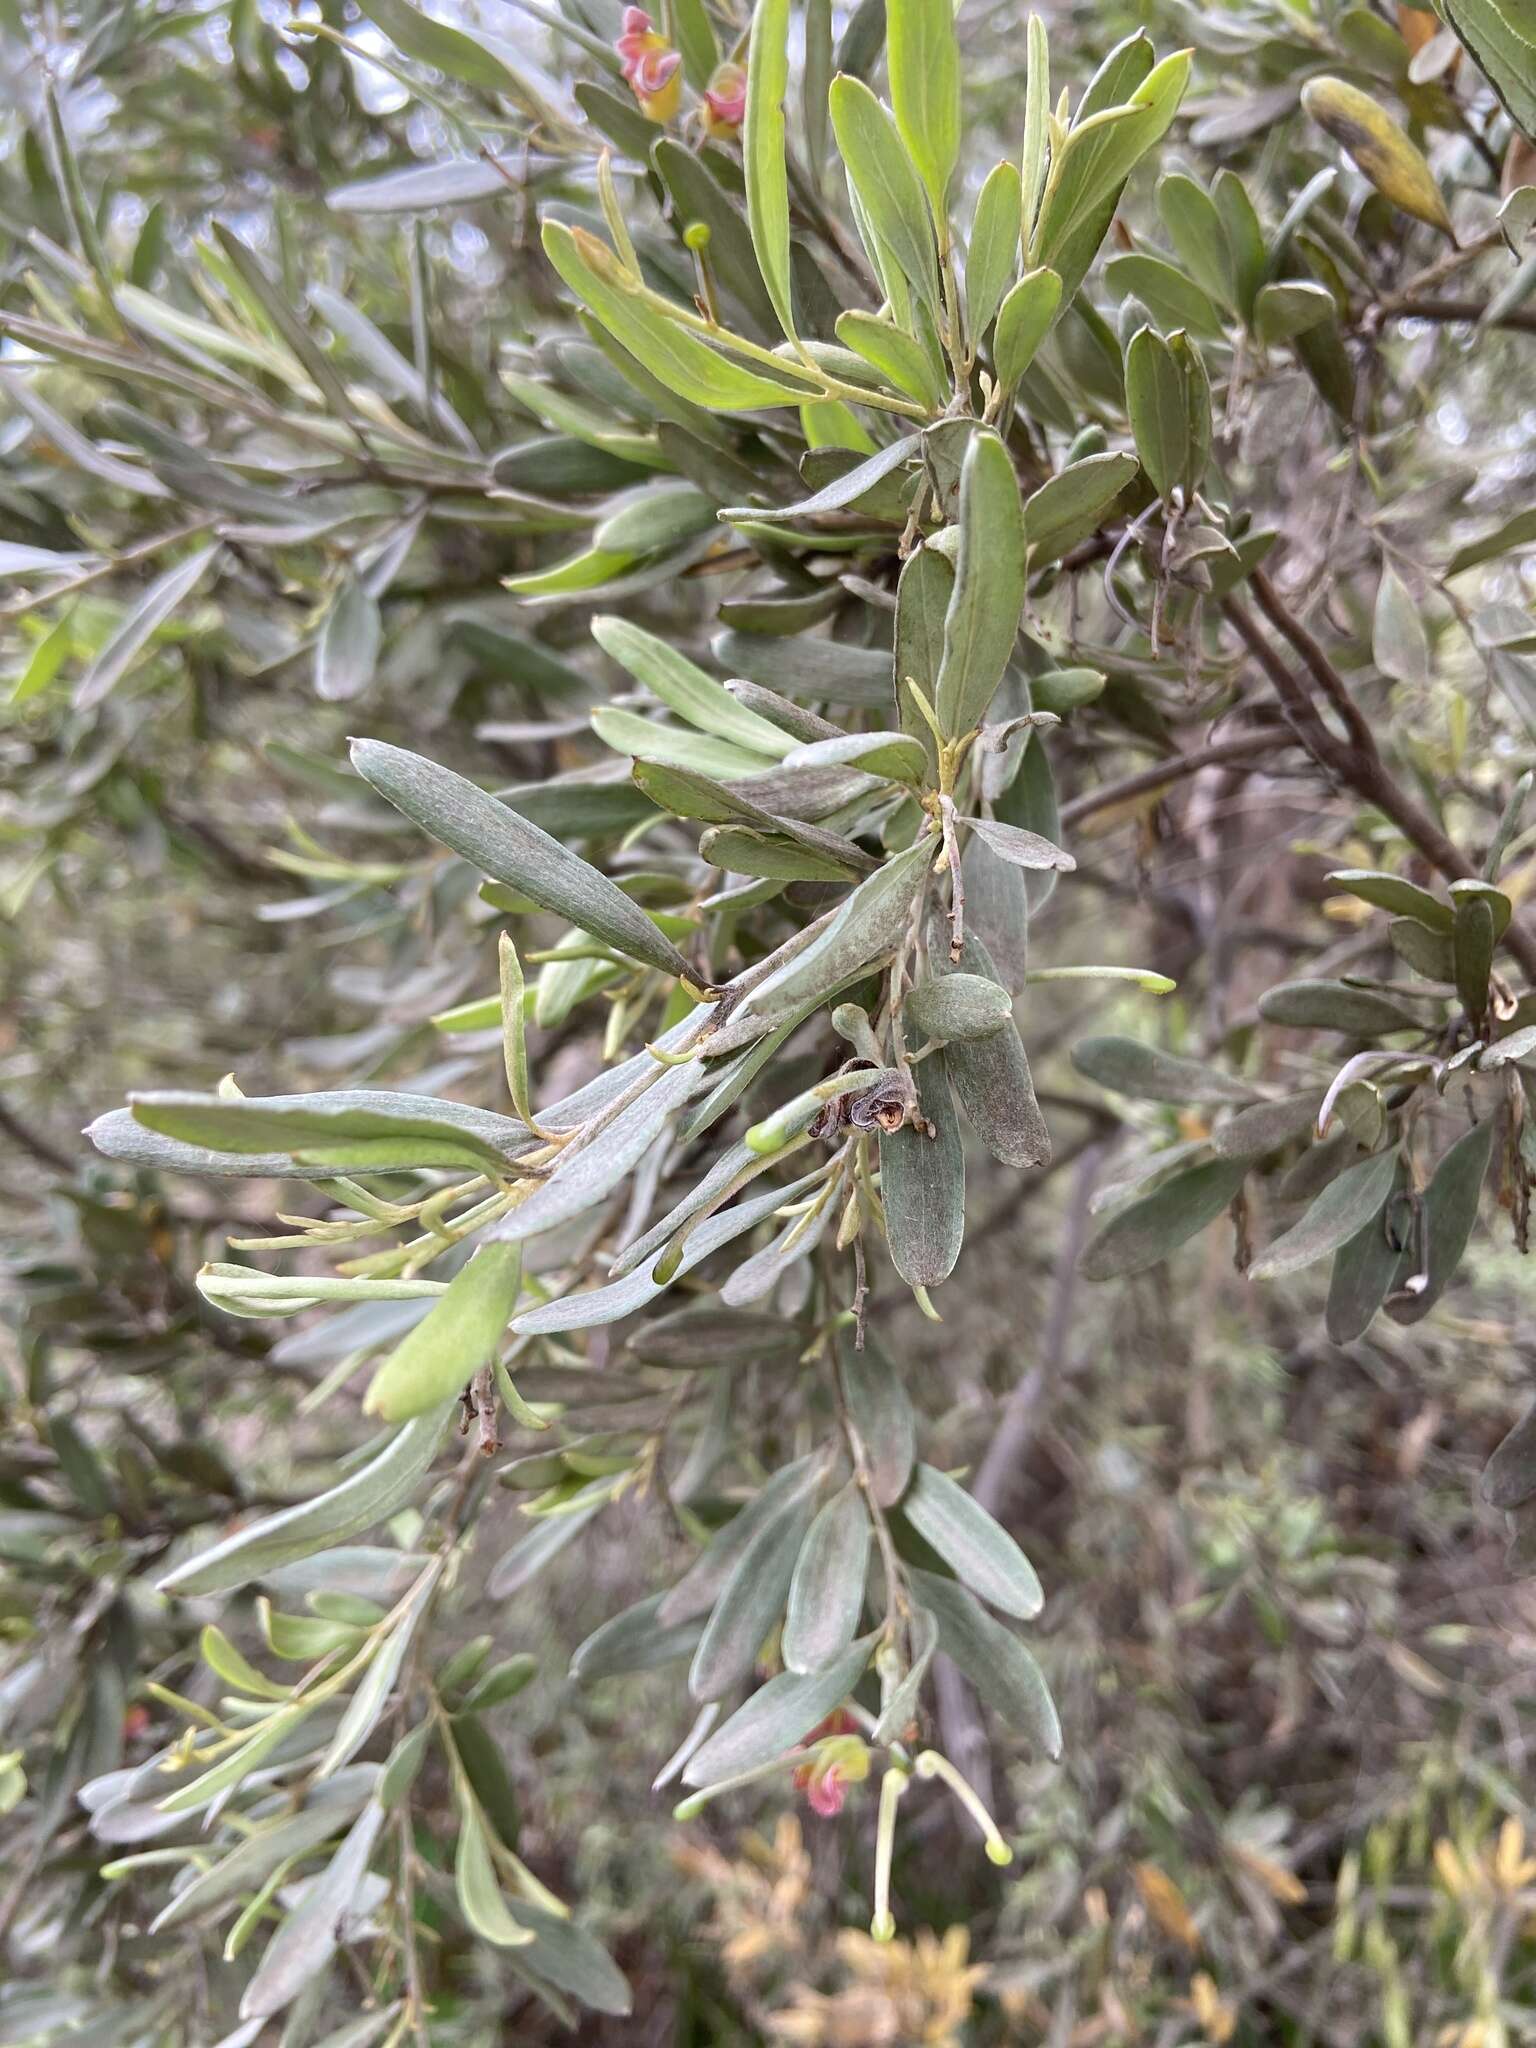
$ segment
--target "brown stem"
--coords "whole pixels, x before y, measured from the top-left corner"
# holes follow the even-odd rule
[[[1446,881],[1475,878],[1475,867],[1431,815],[1396,782],[1383,761],[1370,726],[1320,644],[1289,611],[1261,571],[1250,579],[1255,598],[1269,621],[1301,659],[1306,672],[1343,719],[1348,737],[1341,737],[1321,716],[1304,680],[1294,676],[1239,600],[1225,599],[1222,610],[1272,684],[1302,743],[1325,771],[1383,813]],[[1530,979],[1536,982],[1536,937],[1516,918],[1505,935],[1507,945]]]
[[[1298,743],[1291,732],[1279,729],[1273,731],[1240,735],[1169,757],[1153,766],[1075,798],[1062,805],[1060,816],[1063,827],[1146,794],[1155,792],[1208,767],[1248,761]]]
[[[1486,303],[1475,300],[1416,298],[1403,298],[1378,309],[1377,317],[1392,320],[1414,318],[1442,324],[1478,324],[1487,310]],[[1498,315],[1486,324],[1494,327],[1536,334],[1536,310],[1515,308]]]

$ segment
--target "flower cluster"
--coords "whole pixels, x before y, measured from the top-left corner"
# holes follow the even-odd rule
[[[645,9],[629,5],[623,13],[622,31],[614,46],[621,60],[622,74],[633,90],[643,113],[654,122],[665,124],[678,114],[681,98],[681,55],[656,28]],[[702,96],[702,121],[706,134],[723,139],[736,135],[745,114],[746,72],[740,64],[728,60],[717,65]]]
[[[623,76],[632,88],[643,112],[653,121],[664,124],[677,114],[681,91],[681,56],[654,27],[647,11],[631,5],[624,11],[622,31],[614,46],[621,59]]]

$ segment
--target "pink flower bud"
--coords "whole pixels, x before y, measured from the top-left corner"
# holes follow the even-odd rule
[[[746,94],[746,71],[739,64],[724,62],[717,67],[704,94],[706,130],[712,134],[734,133],[744,119]]]

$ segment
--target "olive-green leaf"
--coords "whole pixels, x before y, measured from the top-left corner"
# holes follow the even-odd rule
[[[364,1401],[364,1411],[390,1422],[404,1421],[454,1397],[493,1355],[512,1315],[521,1285],[521,1251],[518,1245],[491,1243],[482,1246],[452,1279],[447,1292],[434,1305],[428,1316],[414,1327],[374,1375]]]
[[[1072,872],[1076,865],[1074,858],[1042,835],[1018,826],[979,817],[964,820],[969,831],[993,853],[1010,865],[1034,871]]]
[[[1169,172],[1159,180],[1156,190],[1157,209],[1181,264],[1192,280],[1210,297],[1225,307],[1237,305],[1237,288],[1232,255],[1217,205],[1206,189],[1185,172]]]
[[[1168,341],[1152,327],[1142,327],[1132,338],[1126,354],[1126,400],[1138,456],[1151,481],[1165,500],[1182,487],[1191,458],[1191,431],[1184,381]]]
[[[1017,272],[1021,199],[1020,173],[1011,162],[998,162],[985,181],[977,200],[967,257],[965,283],[968,330],[973,348],[985,334]]]
[[[1205,291],[1171,263],[1155,255],[1140,251],[1113,258],[1103,266],[1105,283],[1116,300],[1134,296],[1165,329],[1187,329],[1210,339],[1221,336],[1224,326],[1222,316]]]
[[[895,731],[872,731],[855,734],[844,734],[802,744],[786,756],[784,766],[788,771],[836,765],[855,766],[868,774],[909,784],[922,782],[928,759],[918,739]]]
[[[1353,896],[1395,915],[1412,918],[1430,931],[1449,935],[1453,925],[1452,908],[1427,890],[1399,876],[1379,871],[1345,869],[1330,872],[1325,879]]]
[[[948,610],[935,708],[944,736],[954,739],[972,730],[984,718],[1013,650],[1025,591],[1025,519],[1011,458],[1000,438],[988,430],[972,435],[962,466],[959,511],[959,544],[954,587]]]
[[[1095,1233],[1085,1249],[1079,1266],[1085,1278],[1094,1281],[1113,1279],[1148,1270],[1218,1218],[1236,1195],[1247,1169],[1244,1161],[1214,1160],[1175,1174],[1150,1193],[1117,1213]]]
[[[206,545],[165,571],[148,588],[103,645],[73,691],[73,702],[75,710],[94,710],[118,684],[149,640],[201,583],[222,547],[217,542]]]
[[[1253,308],[1253,326],[1260,340],[1272,347],[1293,340],[1337,315],[1337,304],[1332,293],[1320,284],[1301,280],[1267,282],[1258,292]]]
[[[905,563],[898,579],[894,647],[896,693],[902,730],[924,747],[930,778],[937,781],[937,753],[932,730],[906,683],[913,682],[931,707],[943,658],[945,623],[954,587],[954,568],[937,549],[917,547]]]
[[[743,368],[645,299],[639,282],[621,268],[612,251],[590,232],[547,218],[540,229],[543,248],[556,272],[622,347],[671,392],[708,410],[750,410],[798,404],[816,392],[821,382],[786,362],[782,378]]]
[[[869,1513],[858,1486],[851,1481],[821,1509],[807,1533],[794,1566],[783,1631],[782,1656],[789,1671],[804,1674],[822,1670],[844,1655],[855,1634],[862,1607],[871,1532]]]
[[[591,632],[599,646],[673,711],[701,731],[772,760],[780,760],[793,748],[794,740],[764,719],[741,706],[725,687],[660,638],[624,618],[605,614],[592,619]]]
[[[899,1506],[906,1521],[948,1564],[971,1593],[1008,1614],[1023,1619],[1033,1619],[1043,1606],[1043,1591],[1033,1567],[1013,1539],[963,1487],[933,1467],[920,1463]]]
[[[533,1934],[512,1917],[497,1879],[486,1829],[476,1802],[465,1792],[460,1796],[454,1872],[457,1903],[466,1923],[477,1936],[499,1948],[522,1948],[532,1945]]]
[[[843,74],[833,81],[829,96],[832,121],[847,177],[870,228],[923,306],[937,310],[938,292],[934,237],[922,183],[892,115],[863,81]]]
[[[745,1550],[766,1528],[794,1512],[819,1483],[825,1470],[824,1461],[811,1453],[774,1473],[754,1498],[717,1532],[681,1579],[664,1595],[658,1618],[664,1627],[711,1610]]]
[[[348,573],[327,612],[316,645],[314,676],[316,695],[326,701],[349,701],[366,690],[373,678],[382,634],[379,604],[355,575]]]
[[[703,1788],[786,1754],[850,1695],[868,1664],[873,1638],[864,1638],[828,1669],[810,1674],[782,1673],[767,1682],[693,1755],[684,1771],[685,1783]]]
[[[1188,83],[1193,53],[1185,50],[1165,58],[1146,75],[1123,106],[1105,107],[1076,122],[1052,167],[1030,251],[1030,262],[1059,267],[1057,259],[1070,249],[1079,232],[1096,224],[1105,213],[1138,161],[1158,142],[1171,124]],[[1065,280],[1074,291],[1094,251],[1074,251],[1073,274]]]
[[[836,324],[837,338],[876,369],[891,386],[937,413],[943,406],[948,394],[936,363],[922,343],[893,322],[857,309],[840,314]]]
[[[938,1624],[940,1646],[968,1677],[985,1706],[1030,1738],[1049,1759],[1059,1757],[1062,1744],[1061,1726],[1048,1687],[1034,1658],[1008,1627],[991,1616],[964,1587],[927,1570],[913,1569],[909,1574],[918,1603],[933,1614]]]
[[[964,1169],[963,1146],[945,1065],[947,1053],[935,1052],[916,1069],[919,1112],[934,1133],[910,1125],[880,1134],[881,1192],[891,1259],[900,1277],[913,1287],[933,1287],[948,1277],[958,1259],[965,1228]]]
[[[791,0],[756,0],[751,26],[742,143],[749,228],[765,286],[786,337],[795,339],[790,277],[790,234],[784,103],[789,77],[788,38]]]
[[[1029,367],[1056,317],[1062,299],[1062,282],[1057,272],[1039,266],[1020,278],[1007,293],[997,313],[993,342],[993,360],[999,384],[1010,391]]]
[[[959,156],[961,121],[959,53],[951,0],[887,0],[886,19],[887,64],[896,124],[927,189],[936,223],[945,221],[948,189]]]
[[[408,751],[373,740],[354,740],[351,757],[359,775],[424,830],[494,880],[508,885],[623,953],[680,978],[690,977],[689,964],[646,914],[613,883],[542,830],[460,775]]]
[[[1398,1166],[1397,1153],[1389,1149],[1351,1166],[1325,1187],[1300,1219],[1253,1260],[1248,1270],[1250,1279],[1271,1279],[1292,1273],[1338,1250],[1365,1227],[1381,1210],[1394,1183]]]
[[[1447,0],[1445,16],[1527,139],[1536,141],[1536,84],[1530,55],[1533,37],[1528,9],[1523,11],[1516,0]]]
[[[1056,560],[1095,531],[1138,472],[1137,458],[1124,451],[1108,451],[1083,457],[1051,477],[1026,499],[1024,515],[1032,569]]]

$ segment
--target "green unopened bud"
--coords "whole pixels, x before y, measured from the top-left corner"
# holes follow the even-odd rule
[[[1004,1866],[1012,1862],[1012,1852],[977,1793],[947,1758],[932,1749],[919,1754],[915,1761],[915,1773],[922,1778],[937,1778],[944,1782],[973,1819],[982,1833],[988,1858],[996,1865]]]
[[[683,232],[683,240],[686,247],[691,251],[698,253],[705,251],[710,245],[712,238],[712,232],[708,223],[701,221],[689,222]]]

